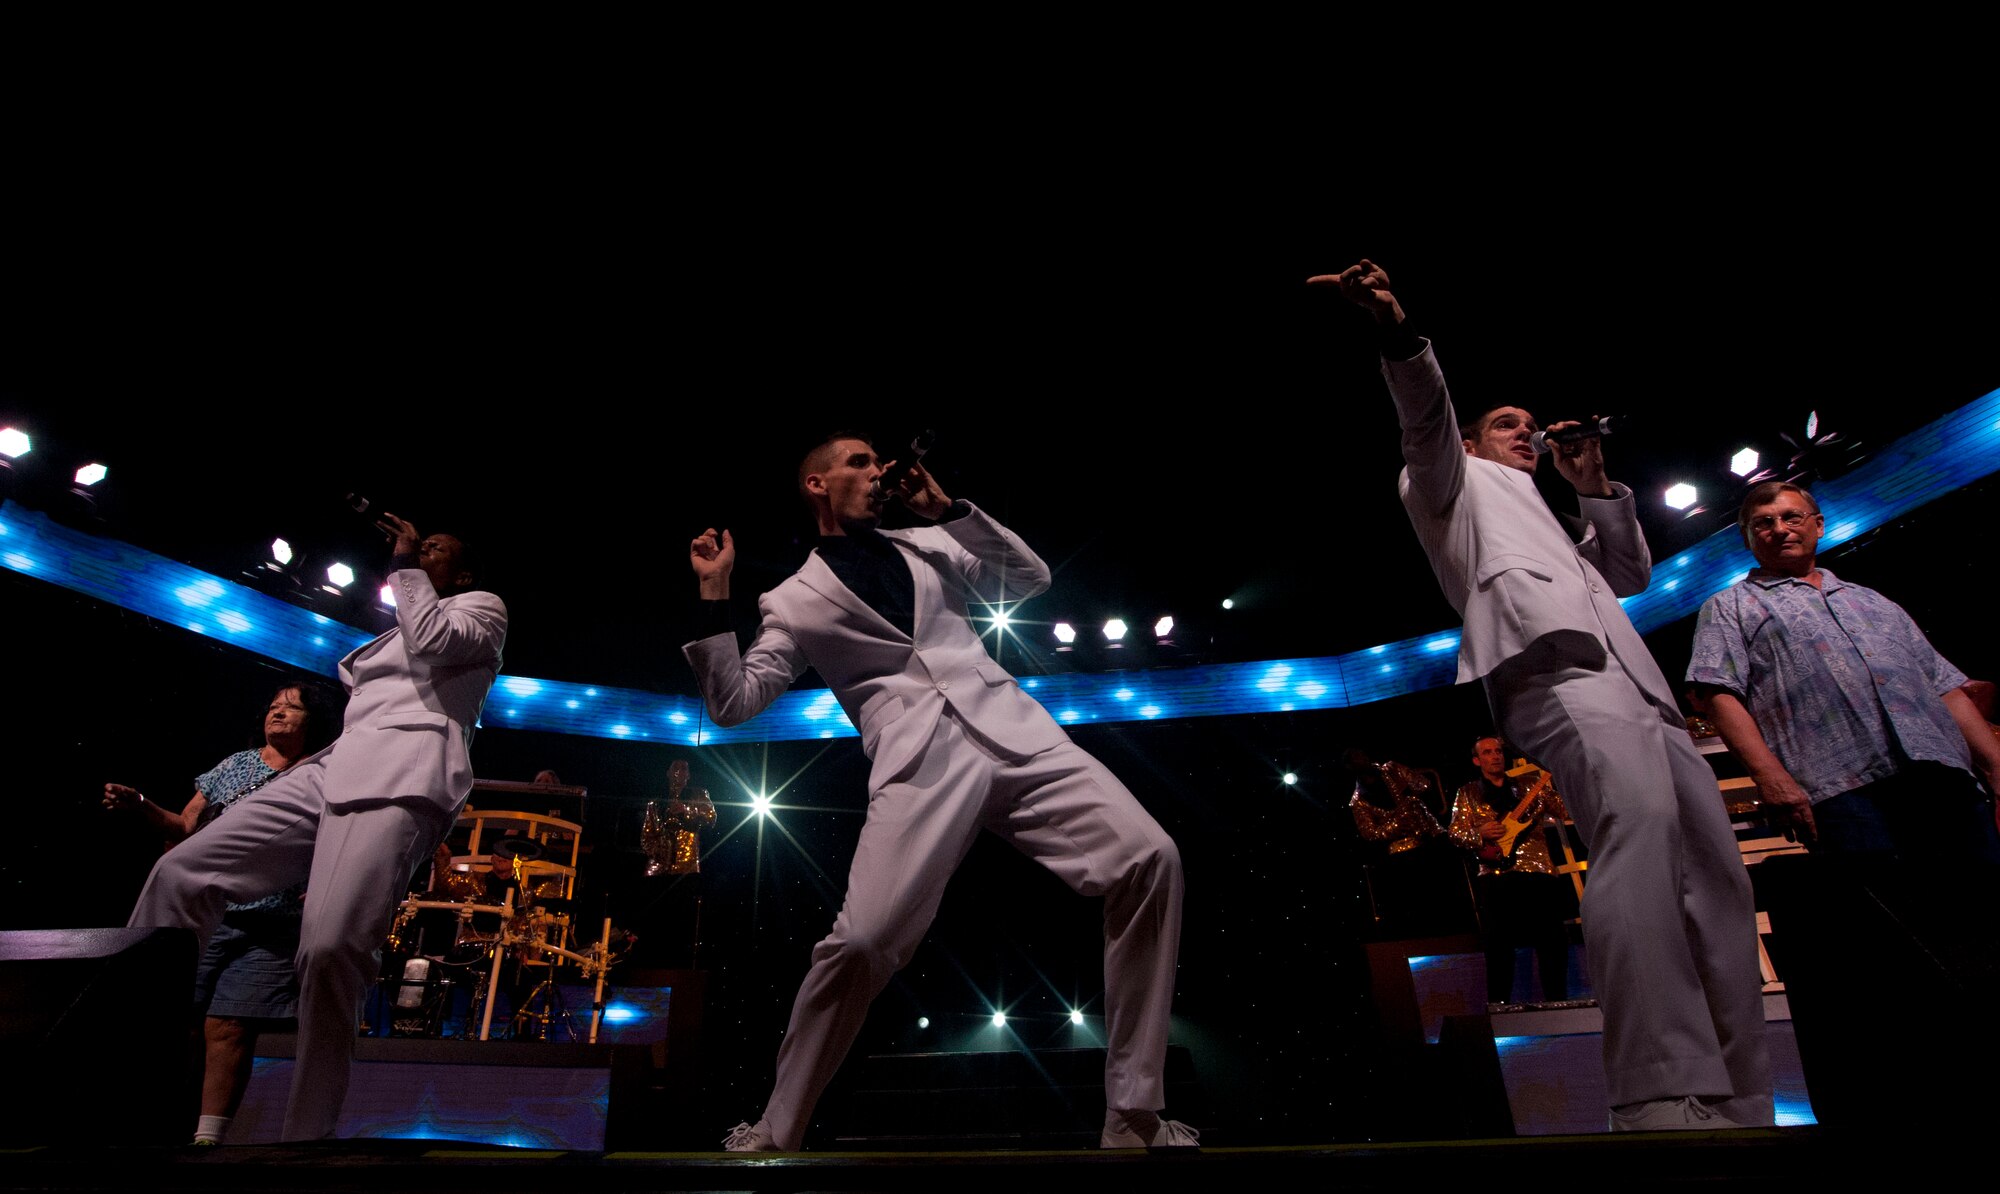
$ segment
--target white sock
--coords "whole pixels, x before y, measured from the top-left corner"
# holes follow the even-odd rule
[[[203,1115],[199,1117],[195,1143],[221,1143],[232,1120],[229,1116]]]

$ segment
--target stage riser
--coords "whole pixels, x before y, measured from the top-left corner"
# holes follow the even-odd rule
[[[181,1144],[190,1139],[197,1094],[192,1077],[194,936],[179,929],[75,929],[0,933],[0,1053],[17,1095],[0,1118],[0,1146],[24,1146],[74,1142],[104,1144]]]

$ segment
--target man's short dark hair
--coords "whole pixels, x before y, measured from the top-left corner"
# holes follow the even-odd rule
[[[1774,502],[1783,492],[1798,494],[1813,514],[1819,514],[1820,510],[1814,497],[1807,489],[1792,482],[1773,480],[1760,483],[1747,492],[1739,509],[1739,530],[1747,548],[1752,545],[1750,529],[1751,510]]]
[[[1477,754],[1481,742],[1488,740],[1495,740],[1505,752],[1505,739],[1497,733],[1486,733],[1476,736],[1471,745],[1473,754]]]
[[[802,456],[797,473],[797,487],[801,497],[811,501],[805,487],[807,476],[823,472],[833,464],[831,446],[840,441],[861,441],[874,450],[872,436],[866,431],[845,429],[831,432],[824,436]]]
[[[1495,411],[1516,405],[1510,402],[1494,402],[1467,408],[1460,412],[1458,428],[1462,440],[1477,440],[1482,426]]]

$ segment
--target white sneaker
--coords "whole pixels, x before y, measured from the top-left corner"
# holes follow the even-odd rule
[[[1156,1112],[1107,1110],[1106,1120],[1100,1141],[1100,1148],[1199,1148],[1199,1132],[1185,1123],[1161,1118]]]
[[[748,1123],[741,1123],[731,1130],[722,1143],[725,1151],[744,1152],[780,1151],[775,1144],[770,1129],[761,1118],[754,1126]]]
[[[1608,1127],[1613,1132],[1692,1130],[1721,1130],[1745,1126],[1729,1119],[1692,1096],[1661,1099],[1611,1108]]]

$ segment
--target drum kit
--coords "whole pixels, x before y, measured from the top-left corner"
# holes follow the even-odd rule
[[[548,848],[533,835],[502,836],[485,859],[441,859],[433,891],[402,901],[385,944],[385,955],[397,960],[382,984],[391,1009],[387,1019],[391,1035],[441,1037],[460,990],[470,990],[462,1038],[495,1039],[494,1019],[504,975],[512,977],[513,1017],[501,1027],[511,1039],[546,1039],[559,1022],[571,1040],[578,1032],[562,1004],[556,978],[560,968],[573,966],[582,980],[595,982],[587,1039],[595,1044],[602,1024],[605,977],[618,958],[610,917],[605,919],[595,944],[572,949],[570,898],[575,869],[543,863]],[[426,952],[425,936],[448,931],[451,944],[440,954]],[[468,810],[467,817],[485,821],[508,815]],[[537,972],[544,976],[523,995],[518,992]],[[574,833],[580,826],[535,817]]]
[[[400,903],[384,947],[389,963],[381,983],[387,1032],[394,1036],[441,1037],[461,1002],[465,1007],[460,1039],[548,1040],[556,1029],[575,1041],[578,1029],[563,1004],[557,977],[572,967],[578,980],[595,983],[586,1039],[595,1044],[602,1026],[607,975],[636,939],[604,918],[595,942],[583,947],[572,941],[572,908],[582,825],[548,815],[468,807],[458,821],[469,833],[469,854],[452,858],[441,848],[430,890]],[[705,790],[687,790],[688,764],[677,759],[669,768],[670,796],[665,809],[649,801],[640,835],[649,876],[699,872],[699,830],[714,826],[717,814]],[[494,1019],[504,991],[512,1014],[496,1029]],[[426,950],[426,938],[451,942],[441,954]],[[539,785],[494,784],[486,786],[512,793]],[[557,847],[568,853],[567,864],[553,855]]]

